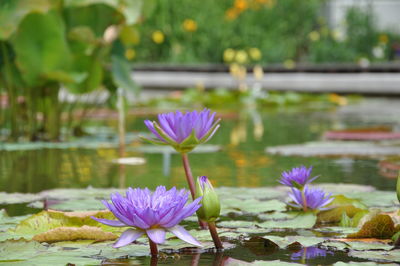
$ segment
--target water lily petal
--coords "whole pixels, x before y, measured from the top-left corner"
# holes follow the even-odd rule
[[[168,232],[169,231],[182,240],[190,244],[200,247],[202,247],[201,243],[197,241],[194,237],[190,235],[188,231],[187,231],[181,226],[177,225],[168,229]]]
[[[117,248],[125,246],[131,243],[137,239],[144,234],[144,231],[140,230],[132,229],[128,229],[122,233],[120,237],[117,241],[113,246],[115,248]]]
[[[111,220],[107,219],[97,218],[93,216],[91,216],[92,219],[97,221],[106,225],[117,227],[124,227],[129,226],[117,220]]]
[[[165,235],[166,233],[164,229],[160,228],[156,228],[152,229],[146,230],[146,232],[148,236],[153,242],[157,244],[161,244],[165,242]]]

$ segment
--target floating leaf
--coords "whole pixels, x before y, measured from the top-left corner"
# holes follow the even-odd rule
[[[292,219],[284,220],[276,220],[266,221],[258,224],[258,226],[265,228],[311,228],[315,225],[317,218],[315,214],[313,213],[300,213]]]
[[[348,253],[349,256],[352,257],[360,258],[364,259],[384,261],[395,262],[400,262],[400,250],[396,249],[397,250],[383,251],[357,251],[353,250]]]
[[[366,209],[367,207],[366,205],[362,203],[359,199],[355,199],[349,198],[344,195],[340,194],[341,195],[336,195],[334,196],[334,200],[327,206],[330,207],[335,207],[352,205],[353,206],[360,209]]]
[[[339,223],[342,218],[343,213],[346,213],[347,216],[351,218],[355,216],[356,214],[360,212],[364,212],[364,210],[362,209],[357,208],[352,205],[345,205],[347,206],[342,206],[338,207],[328,210],[319,212],[318,214],[318,218],[317,222],[318,224],[331,223]]]
[[[0,262],[5,261],[19,261],[28,259],[33,257],[42,252],[47,250],[47,248],[39,243],[34,241],[28,241],[22,238],[17,240],[8,240],[0,242]]]
[[[115,218],[111,212],[107,211],[81,212],[70,212],[48,211],[43,211],[39,213],[34,215],[20,222],[16,228],[15,227],[14,233],[27,237],[32,237],[39,234],[44,233],[53,229],[60,227],[80,227],[86,225],[99,227],[106,231],[117,231],[119,230],[113,227],[106,226],[90,218],[92,215],[98,218],[113,219]]]
[[[288,236],[284,237],[276,236],[266,236],[262,237],[271,241],[272,241],[282,249],[296,242],[300,243],[302,247],[307,247],[316,245],[325,241],[325,239],[324,238],[305,236]]]
[[[42,198],[41,197],[41,196],[36,194],[24,193],[12,193],[0,192],[0,204],[12,204],[30,202],[36,201]]]
[[[395,233],[395,229],[394,224],[390,216],[388,215],[379,214],[374,217],[363,225],[361,229],[356,233],[350,234],[346,237],[351,238],[380,238],[384,239],[391,238]]]
[[[85,226],[79,227],[59,227],[50,230],[46,232],[35,235],[32,240],[40,242],[45,242],[50,243],[62,241],[86,240],[105,241],[110,240],[114,240],[118,238],[118,236],[110,232],[104,232],[98,227],[83,225]]]

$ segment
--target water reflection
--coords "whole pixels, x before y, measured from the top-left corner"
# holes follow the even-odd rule
[[[252,133],[248,133],[253,123],[249,112],[237,121],[226,119],[218,132],[208,144],[221,145],[222,151],[216,152],[207,150],[202,153],[190,153],[190,159],[194,175],[199,175],[207,173],[213,176],[217,186],[240,186],[253,187],[277,185],[276,178],[280,176],[281,171],[297,165],[313,165],[315,172],[322,175],[318,182],[329,183],[351,183],[372,185],[380,189],[394,190],[396,179],[386,179],[382,182],[383,173],[379,173],[378,161],[373,159],[340,159],[311,157],[307,158],[291,156],[267,155],[264,151],[265,147],[306,142],[318,139],[326,129],[330,129],[337,118],[334,114],[324,111],[302,111],[298,109],[293,111],[275,112],[260,112],[262,124],[266,125],[260,141]],[[72,148],[51,148],[32,150],[0,150],[0,190],[10,192],[37,192],[47,189],[59,187],[71,188],[92,186],[97,187],[119,187],[134,186],[154,188],[159,184],[164,184],[169,187],[175,186],[183,188],[186,184],[182,178],[184,174],[179,156],[172,154],[164,156],[159,147],[155,147],[155,153],[139,150],[146,146],[139,143],[131,143],[126,150],[126,157],[139,156],[146,159],[147,164],[134,166],[127,165],[123,167],[112,163],[112,159],[119,158],[118,149],[114,148],[98,148],[94,149]],[[128,132],[146,130],[143,121],[136,117],[134,121],[127,125]],[[231,144],[230,137],[241,122],[241,139],[236,146]],[[363,124],[352,117],[344,119],[344,124]],[[98,124],[99,126],[113,122],[104,121]],[[318,125],[318,129],[310,130],[314,125]]]
[[[315,247],[304,247],[299,251],[292,254],[291,257],[292,260],[301,260],[303,264],[304,262],[305,264],[305,260],[313,259],[319,257],[325,257],[328,255],[333,255],[333,253],[332,251],[328,251],[324,249],[322,249]]]

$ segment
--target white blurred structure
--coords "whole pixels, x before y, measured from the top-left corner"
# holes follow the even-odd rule
[[[345,26],[343,22],[345,18],[347,9],[351,7],[359,7],[366,10],[370,9],[374,16],[379,30],[388,30],[393,32],[400,33],[400,0],[329,0],[326,4],[325,14],[327,18],[328,22],[330,26],[339,30],[343,30]]]

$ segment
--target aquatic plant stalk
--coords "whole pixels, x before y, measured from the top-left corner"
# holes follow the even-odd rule
[[[306,212],[308,210],[307,207],[307,202],[304,190],[304,186],[301,190],[301,194],[302,200],[303,211]]]
[[[208,227],[214,243],[215,247],[219,250],[223,249],[223,246],[218,234],[216,227],[215,222],[208,222]]]
[[[191,170],[189,161],[187,153],[182,153],[182,159],[184,167],[186,179],[188,184],[191,195],[193,200],[195,200],[196,190],[193,177]],[[206,229],[207,227],[207,223],[203,222],[199,217],[198,221],[199,225],[202,229]]]
[[[151,254],[152,256],[156,256],[158,255],[158,251],[157,244],[154,242],[149,238],[148,237],[149,241],[150,248]]]
[[[193,201],[195,198],[196,191],[193,177],[191,170],[189,161],[187,153],[182,153],[182,159],[185,172],[186,178],[191,194]]]

